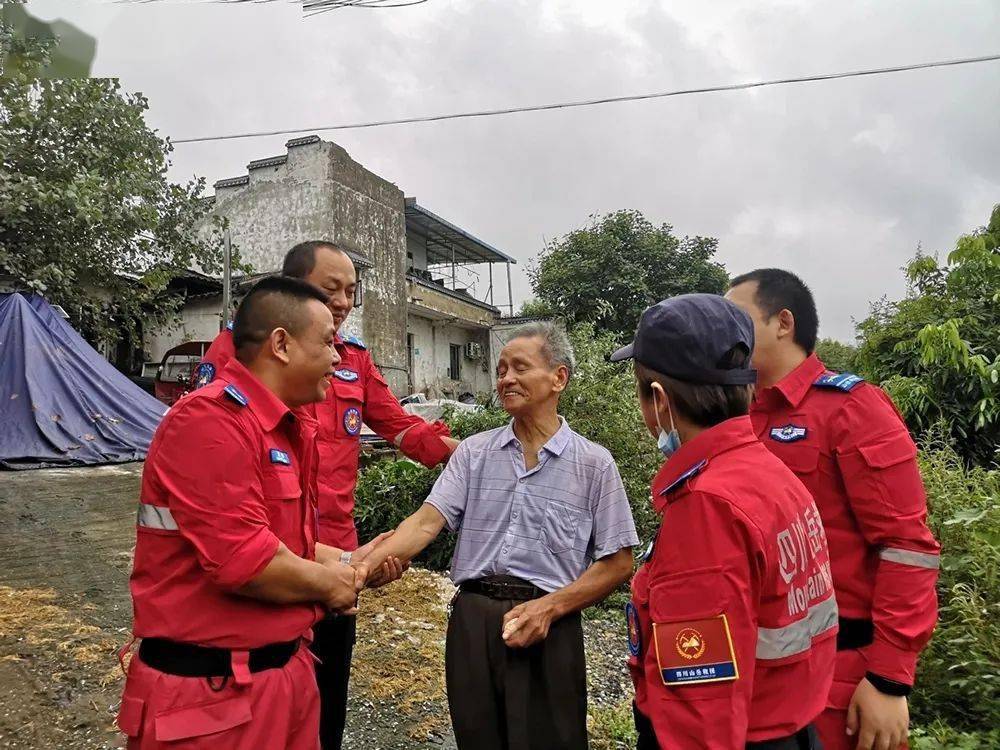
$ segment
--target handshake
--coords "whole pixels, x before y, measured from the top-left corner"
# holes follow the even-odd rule
[[[321,551],[321,546],[317,547],[317,560],[334,574],[329,596],[324,603],[331,612],[350,615],[358,612],[358,597],[362,589],[380,587],[399,579],[408,568],[410,563],[404,563],[395,557],[388,557],[379,565],[373,568],[369,565],[368,558],[376,547],[395,533],[393,530],[380,534],[367,543],[351,553],[349,565],[341,562],[339,551],[331,553],[332,548],[325,548],[326,554]]]

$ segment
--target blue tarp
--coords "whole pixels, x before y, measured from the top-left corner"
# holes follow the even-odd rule
[[[42,297],[32,294],[0,294],[0,467],[13,469],[117,463],[144,459],[154,431],[168,408],[137,386],[93,349]]]

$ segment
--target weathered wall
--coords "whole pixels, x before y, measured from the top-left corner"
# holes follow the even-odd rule
[[[202,297],[188,301],[181,313],[181,322],[179,327],[148,332],[145,337],[145,349],[148,356],[147,362],[159,363],[167,350],[185,341],[213,341],[220,329],[220,317],[221,295]]]
[[[232,237],[242,256],[257,272],[277,271],[287,250],[301,240],[328,239],[369,259],[375,267],[364,272],[364,304],[345,324],[344,332],[360,334],[397,394],[406,390],[406,298],[405,294],[406,240],[403,193],[394,185],[362,167],[338,145],[309,138],[289,141],[286,157],[250,162],[248,179],[239,178],[217,182],[215,212],[229,218]]]
[[[478,394],[490,391],[493,386],[492,376],[483,369],[488,356],[488,330],[461,327],[447,321],[432,320],[411,314],[408,321],[408,333],[413,334],[414,342],[412,380],[415,392],[425,393],[429,398],[447,397],[454,398],[464,392]],[[460,361],[460,380],[452,380],[449,373],[450,347],[453,343],[463,347],[463,354]],[[484,356],[477,360],[466,359],[464,355],[465,344],[471,341],[479,342],[483,348]]]

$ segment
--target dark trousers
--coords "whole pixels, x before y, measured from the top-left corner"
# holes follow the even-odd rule
[[[521,602],[494,599],[478,594],[460,592],[456,598],[448,626],[446,646],[446,681],[451,718],[459,750],[587,750],[586,711],[586,671],[582,627],[579,614],[567,616],[552,624],[546,640],[525,649],[507,648],[501,637],[503,615]]]
[[[794,735],[789,737],[757,742],[747,742],[744,750],[823,750],[814,726],[811,723]],[[653,725],[647,717],[638,711],[637,706],[633,702],[633,713],[638,736],[636,750],[661,750],[654,732]]]
[[[316,664],[316,675],[320,698],[320,741],[323,750],[340,750],[345,728],[350,671],[353,649],[356,638],[356,616],[330,616],[326,617],[314,626],[313,633],[314,639],[310,649],[320,662]]]

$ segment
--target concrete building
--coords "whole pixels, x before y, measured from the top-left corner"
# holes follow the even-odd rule
[[[491,330],[502,318],[495,299],[502,296],[505,308],[510,306],[510,266],[514,259],[418,204],[396,186],[354,161],[341,146],[311,136],[289,140],[285,154],[249,162],[247,174],[216,182],[213,212],[228,219],[232,241],[242,261],[253,267],[253,276],[234,278],[234,299],[260,276],[278,271],[286,251],[299,241],[328,239],[350,252],[361,277],[358,305],[343,329],[362,338],[397,395],[421,392],[432,398],[484,393],[493,388]],[[221,326],[221,281],[193,272],[176,282],[188,296],[179,329],[149,333],[145,341],[151,367],[170,347],[188,340],[211,340]],[[496,279],[504,294],[495,294]]]

